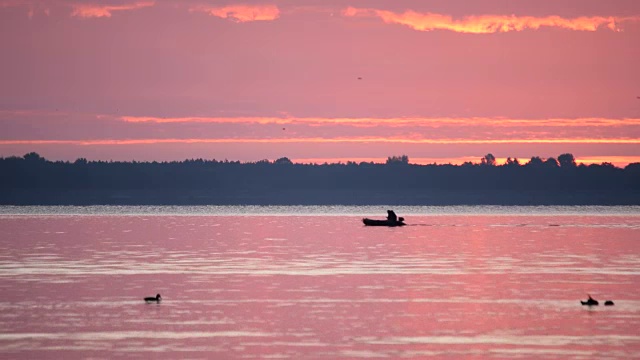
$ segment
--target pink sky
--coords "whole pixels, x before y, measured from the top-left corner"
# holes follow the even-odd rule
[[[21,155],[34,150],[49,159],[178,160],[195,157],[251,161],[286,157],[301,161],[384,160],[387,156],[405,154],[415,162],[461,162],[492,152],[497,158],[542,156],[547,157],[569,152],[584,162],[610,161],[622,166],[640,159],[640,0],[521,0],[341,1],[337,0],[293,1],[120,0],[114,1],[54,0],[0,0],[0,156]]]

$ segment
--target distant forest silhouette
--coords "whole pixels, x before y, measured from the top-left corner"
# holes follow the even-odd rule
[[[262,204],[427,205],[470,204],[533,205],[603,205],[640,204],[640,163],[632,163],[621,169],[609,163],[586,165],[577,165],[573,155],[567,153],[554,158],[533,157],[525,164],[514,158],[508,158],[505,164],[497,165],[494,155],[488,154],[475,163],[467,162],[461,165],[442,164],[420,165],[410,163],[406,155],[389,157],[384,164],[370,162],[321,164],[297,164],[285,157],[273,161],[265,160],[255,162],[223,161],[198,159],[167,162],[147,162],[91,161],[81,158],[73,162],[49,161],[34,152],[21,157],[0,158],[0,203],[20,205],[55,204],[85,205],[100,204],[217,204],[221,205]]]

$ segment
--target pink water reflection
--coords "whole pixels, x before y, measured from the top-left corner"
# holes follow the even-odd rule
[[[479,216],[412,217],[405,228],[366,228],[355,217],[299,216],[7,216],[0,218],[0,355],[11,358],[165,357],[244,358],[356,358],[382,356],[393,358],[514,358],[562,358],[591,357],[628,358],[640,356],[640,256],[637,251],[640,231],[640,216]],[[616,306],[587,309],[578,304],[589,293],[600,300],[615,299]],[[160,292],[165,300],[160,304],[145,304],[141,298]]]

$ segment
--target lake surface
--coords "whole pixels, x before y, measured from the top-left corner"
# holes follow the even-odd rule
[[[361,216],[384,218],[386,207],[0,207],[0,358],[23,359],[125,358],[222,359],[251,358],[294,359],[422,358],[559,358],[640,358],[640,207],[397,207],[393,209],[411,225],[399,228],[363,227]],[[581,307],[588,293],[598,300],[614,299],[615,307]],[[161,293],[161,304],[146,304],[141,298]]]

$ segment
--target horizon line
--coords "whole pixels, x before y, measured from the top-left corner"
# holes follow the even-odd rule
[[[276,160],[285,158],[297,165],[345,165],[348,163],[354,163],[359,164],[363,163],[381,165],[385,165],[387,159],[399,155],[393,155],[386,157],[347,157],[315,158],[293,157],[283,156],[271,159],[247,160],[243,161],[241,160],[194,157],[177,160],[137,160],[133,158],[129,160],[118,160],[88,159],[84,157],[78,157],[72,160],[70,159],[64,160],[47,158],[35,152],[30,152],[22,156],[13,155],[5,156],[0,155],[0,159],[23,158],[31,153],[35,153],[43,159],[50,162],[65,162],[72,163],[78,160],[83,159],[89,162],[94,162],[165,163],[193,161],[239,162],[241,164],[253,164],[266,161],[273,164]],[[412,157],[408,156],[408,165],[450,165],[459,166],[465,163],[480,164],[483,156],[437,157]],[[640,156],[608,156],[573,156],[577,165],[591,165],[612,164],[617,167],[623,168],[627,165],[635,163],[640,163]],[[495,157],[495,166],[499,166],[506,165],[509,158],[513,160],[518,160],[520,166],[527,165],[532,158],[539,158],[544,161],[551,158],[557,159],[559,155],[546,157],[536,155],[524,157]]]

